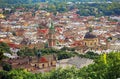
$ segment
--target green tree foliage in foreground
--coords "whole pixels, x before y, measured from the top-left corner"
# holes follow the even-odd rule
[[[8,71],[12,70],[12,66],[11,65],[6,63],[2,63],[3,70]]]
[[[88,67],[83,67],[85,68],[78,69],[74,67],[70,68],[68,67],[65,69],[60,68],[56,70],[54,70],[50,72],[42,74],[43,73],[33,74],[31,73],[26,71],[26,70],[19,69],[15,70],[12,70],[8,72],[6,71],[0,71],[0,75],[1,79],[115,79],[120,78],[120,52],[113,53],[113,52],[106,55],[106,54],[101,55],[98,59],[96,59],[94,64],[89,65]],[[105,62],[106,60],[106,64]]]
[[[4,57],[4,55],[2,54],[6,53],[10,53],[10,47],[8,46],[9,45],[3,42],[1,42],[0,45],[0,62]]]

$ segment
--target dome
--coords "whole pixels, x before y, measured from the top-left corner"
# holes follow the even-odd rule
[[[84,37],[85,38],[89,39],[96,38],[96,36],[90,32],[87,32]]]

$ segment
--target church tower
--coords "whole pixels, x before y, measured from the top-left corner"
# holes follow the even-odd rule
[[[52,48],[52,47],[56,46],[56,42],[55,29],[52,21],[50,21],[49,29],[48,38],[48,47]]]

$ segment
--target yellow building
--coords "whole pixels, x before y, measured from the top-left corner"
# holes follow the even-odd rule
[[[95,48],[99,45],[99,41],[97,37],[93,34],[91,33],[93,32],[87,32],[85,36],[84,37],[84,45],[88,47],[89,48]]]
[[[2,14],[0,14],[0,18],[2,18],[2,19],[6,17]]]

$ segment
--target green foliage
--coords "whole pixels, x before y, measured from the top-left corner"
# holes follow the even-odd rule
[[[101,55],[96,61],[95,59],[95,63],[88,66],[89,67],[83,67],[85,68],[78,69],[74,67],[70,68],[72,67],[68,67],[64,69],[60,68],[56,70],[54,70],[50,72],[42,74],[41,73],[35,74],[31,74],[33,73],[28,72],[25,70],[20,69],[14,70],[8,72],[2,71],[0,71],[0,75],[1,79],[115,79],[120,78],[120,52],[113,53],[113,52],[109,54],[107,54],[107,64],[104,63],[103,55]],[[92,54],[91,52],[90,54]]]
[[[35,74],[30,73],[25,70],[19,69],[15,70],[13,70],[9,72],[8,77],[7,79],[36,79],[34,75]]]
[[[25,48],[19,49],[21,50],[17,52],[17,55],[20,56],[35,56],[36,49],[35,51],[35,49],[31,49],[27,47],[23,47]]]
[[[8,72],[6,71],[0,71],[0,79],[9,79],[8,76]]]
[[[1,42],[0,44],[0,48],[3,52],[8,53],[10,53],[10,48],[7,43]]]
[[[58,12],[64,12],[68,11],[67,6],[67,4],[63,2],[58,3],[56,2],[52,3],[48,4],[50,5],[44,10],[50,11],[48,12],[53,12],[54,14]]]
[[[70,52],[61,52],[57,54],[58,58],[58,60],[62,59],[66,59],[74,56],[76,56]]]
[[[75,48],[72,48],[64,47],[60,49],[63,51],[75,51]]]
[[[98,74],[101,73],[103,74],[99,75],[99,77],[102,76],[104,76],[105,79],[115,79],[120,77],[120,52],[115,53],[111,52],[113,53],[107,54],[107,59],[106,57],[107,64],[102,63],[104,62],[103,56],[101,54],[101,56],[98,60],[94,61],[97,63],[94,64],[96,68],[94,68],[94,72],[95,70]]]
[[[116,15],[120,15],[120,5],[119,7],[120,3],[115,2],[111,3],[90,3],[92,4],[88,3],[85,3],[77,4],[69,6],[65,3],[67,2],[61,1],[62,2],[53,1],[53,3],[50,2],[49,6],[47,7],[49,8],[44,8],[44,10],[46,10],[50,12],[53,12],[55,14],[57,12],[66,12],[75,8],[78,8],[80,10],[76,12],[78,14],[82,16],[98,16],[96,17],[101,16],[105,16]],[[83,0],[83,2],[88,2],[84,0]],[[105,1],[106,2],[105,0],[101,1],[101,2]],[[94,1],[97,2],[97,1],[98,0]]]
[[[39,49],[35,49],[37,48],[30,49],[26,47],[24,48],[23,48],[19,51],[17,53],[18,56],[37,56],[39,51],[40,53],[41,51],[41,55],[47,55],[52,54],[56,54],[58,58],[58,60],[63,59],[69,58],[75,56],[75,53],[73,52],[68,52],[64,50],[59,50],[51,48]],[[72,48],[72,50],[73,50],[73,49]]]
[[[0,63],[1,61],[4,57],[4,55],[2,54],[6,53],[10,53],[10,48],[6,43],[2,42],[0,44]]]
[[[109,37],[106,39],[108,43],[109,42],[112,40],[112,37]]]
[[[0,0],[0,3],[6,4],[4,3],[9,4],[29,4],[39,2],[42,0]]]
[[[14,30],[12,33],[13,36],[16,36],[16,32]]]
[[[80,69],[80,73],[79,74],[81,74],[81,73],[85,75],[83,76],[84,78],[83,79],[86,77],[86,78],[89,77],[91,79],[115,79],[120,77],[120,71],[119,73],[120,67],[120,53],[118,52],[114,53],[107,54],[107,60],[106,58],[107,64],[104,63],[104,58],[102,54],[98,59],[96,59],[94,64],[90,65],[87,67]]]
[[[41,8],[44,10],[48,10],[46,11],[52,12],[56,15],[57,12],[66,12],[75,8],[77,8],[80,10],[76,12],[78,13],[77,14],[81,15],[82,16],[105,16],[116,15],[120,15],[120,3],[118,1],[120,0],[110,0],[113,2],[111,3],[105,3],[109,0],[45,0],[49,2],[48,5],[48,7],[46,8]],[[38,10],[39,8],[39,4],[40,6],[39,2],[43,1],[41,0],[1,0],[0,2],[0,6],[1,8],[5,8],[8,7],[13,9],[13,13],[15,9],[18,8],[26,8],[25,11],[27,11],[32,8],[33,9]],[[83,2],[80,4],[68,5],[67,2],[68,2],[71,1],[74,3],[77,1]],[[2,12],[5,14],[9,14],[12,12],[6,11]],[[95,3],[82,3],[84,2],[97,2]],[[103,3],[98,3],[101,2]]]
[[[3,3],[5,4],[6,2],[6,6],[8,4],[29,4],[33,3],[44,2],[48,1],[49,3],[60,2],[70,2],[70,1],[74,2],[78,1],[83,2],[107,2],[108,0],[0,0],[0,3],[4,4]],[[110,1],[116,2],[120,0],[109,0]]]
[[[109,3],[104,3],[98,4],[100,3],[87,4],[88,3],[84,4],[78,5],[77,6],[79,9],[80,10],[76,13],[82,16],[91,16],[89,15],[94,16],[105,16],[116,15],[120,15],[120,5],[119,7],[120,4],[119,3],[115,3],[107,4]]]
[[[83,55],[84,54],[79,54],[79,56],[83,58],[83,57],[91,59],[96,59],[100,56],[98,54],[91,51],[88,51],[87,53]]]
[[[4,50],[0,49],[0,63],[1,61],[2,60],[4,56],[3,55],[3,51]]]
[[[42,55],[49,54],[56,54],[58,59],[58,60],[65,59],[75,56],[75,53],[73,52],[68,52],[64,50],[60,50],[48,48],[47,49],[43,49],[41,50],[42,54]]]
[[[10,64],[4,63],[3,62],[2,68],[3,66],[3,70],[8,71],[12,70],[12,66]]]

